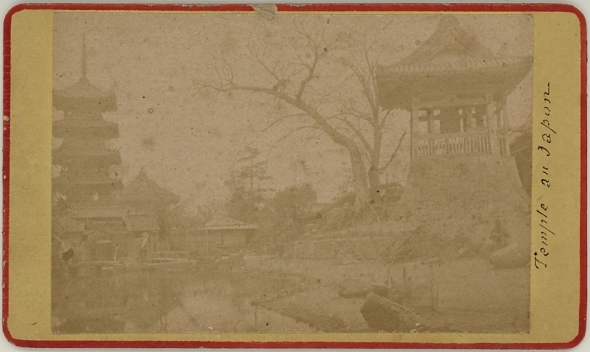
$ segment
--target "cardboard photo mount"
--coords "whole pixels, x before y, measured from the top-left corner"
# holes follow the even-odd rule
[[[533,102],[532,132],[533,138],[531,215],[530,308],[530,332],[525,334],[433,333],[341,333],[283,334],[226,333],[214,334],[53,334],[51,328],[51,158],[53,66],[53,17],[55,13],[99,12],[104,13],[134,12],[145,13],[204,13],[222,16],[233,13],[269,15],[267,10],[254,9],[251,5],[23,4],[12,8],[4,20],[4,35],[3,262],[3,331],[9,342],[22,347],[135,347],[278,348],[346,348],[561,349],[574,347],[580,343],[586,333],[587,287],[587,173],[587,30],[584,15],[573,6],[558,4],[343,4],[277,5],[271,15],[343,14],[352,15],[490,14],[494,15],[531,14],[534,23]],[[538,260],[547,250],[543,232],[548,226],[557,234],[549,261]],[[546,130],[551,130],[555,138],[547,145]],[[549,223],[540,221],[548,212],[550,217]]]

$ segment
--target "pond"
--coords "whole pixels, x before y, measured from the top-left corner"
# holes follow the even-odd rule
[[[181,271],[149,269],[131,271],[125,270],[105,270],[101,268],[87,268],[83,270],[56,273],[52,279],[52,331],[57,334],[100,333],[193,333],[201,332],[218,333],[252,332],[269,333],[284,333],[311,332],[316,331],[308,325],[261,307],[254,302],[271,300],[286,289],[287,281],[283,277],[266,273],[202,271],[192,268]]]

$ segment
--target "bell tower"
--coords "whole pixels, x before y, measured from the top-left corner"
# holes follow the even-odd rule
[[[377,76],[380,104],[387,109],[402,109],[410,112],[411,120],[410,170],[406,187],[395,214],[398,220],[417,228],[417,240],[432,247],[423,252],[434,252],[462,237],[475,249],[490,241],[491,233],[501,227],[502,237],[499,247],[516,244],[528,252],[530,237],[530,199],[524,191],[508,142],[508,122],[507,98],[531,71],[532,57],[501,56],[493,52],[478,42],[460,27],[458,19],[452,16],[446,16],[441,19],[435,32],[405,59],[391,65],[378,67]]]

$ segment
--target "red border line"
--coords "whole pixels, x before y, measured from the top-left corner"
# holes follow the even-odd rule
[[[4,62],[3,73],[4,75],[3,90],[3,146],[2,150],[3,156],[2,170],[3,187],[2,212],[3,216],[2,231],[3,240],[2,251],[2,284],[2,325],[4,334],[9,341],[16,345],[20,343],[13,338],[8,329],[9,301],[8,303],[9,269],[9,201],[10,167],[10,122],[4,118],[10,116],[11,90],[11,71],[10,67],[11,61],[11,26],[13,14],[16,12],[14,7],[5,17],[3,32],[4,46],[3,58]]]
[[[30,340],[17,339],[12,336],[8,328],[9,306],[8,298],[9,286],[9,240],[10,124],[9,120],[3,119],[3,192],[3,277],[2,302],[3,312],[2,327],[7,340],[17,346],[24,347],[78,348],[87,347],[181,348],[186,347],[227,348],[394,348],[413,349],[562,349],[576,347],[584,338],[586,330],[587,288],[587,158],[587,30],[585,16],[574,6],[562,4],[497,4],[311,4],[299,5],[277,4],[278,12],[343,12],[396,11],[400,12],[419,11],[425,12],[458,11],[481,12],[485,11],[502,12],[562,12],[573,13],[578,17],[580,24],[581,56],[581,89],[580,106],[581,150],[580,157],[581,173],[580,186],[581,190],[580,201],[580,295],[579,328],[577,336],[569,342],[559,343],[432,343],[366,342],[301,342],[287,341],[283,342],[213,341],[72,341]],[[21,4],[12,8],[6,15],[4,22],[4,79],[3,110],[4,116],[10,116],[11,76],[11,26],[13,14],[25,10],[61,10],[84,11],[96,10],[125,11],[173,11],[196,12],[210,11],[221,12],[253,12],[252,6],[244,4],[212,5],[146,4]]]
[[[583,339],[586,333],[587,325],[587,271],[587,236],[588,232],[587,223],[587,129],[587,63],[588,59],[587,54],[587,25],[584,17],[579,10],[574,8],[580,22],[581,57],[580,68],[581,78],[580,107],[581,111],[580,122],[580,142],[581,146],[580,155],[580,166],[581,170],[580,183],[580,277],[580,296],[579,329],[578,334],[572,342],[571,348],[580,343]]]

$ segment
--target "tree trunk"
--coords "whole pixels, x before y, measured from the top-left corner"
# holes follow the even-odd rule
[[[355,147],[349,150],[349,151],[353,175],[353,181],[356,198],[355,201],[355,210],[361,210],[368,205],[369,200],[369,196],[367,180],[367,175],[365,166],[363,163],[361,154],[359,150]]]
[[[379,169],[380,165],[380,151],[375,152],[371,153],[371,162],[368,173],[369,187],[370,190],[373,191],[379,188],[380,184],[380,173]]]
[[[368,170],[369,180],[369,188],[372,193],[377,190],[381,184],[380,175],[380,171],[381,163],[380,159],[381,155],[382,135],[381,129],[379,126],[375,126],[373,132],[373,147],[371,151],[370,158],[371,156],[369,171]]]

